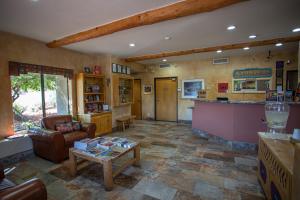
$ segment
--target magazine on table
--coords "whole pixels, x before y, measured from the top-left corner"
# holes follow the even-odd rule
[[[94,157],[103,156],[111,156],[113,157],[118,155],[130,148],[136,145],[136,142],[129,140],[125,138],[113,137],[99,137],[93,139],[87,138],[79,141],[75,141],[74,146],[74,148],[80,150],[89,155]]]

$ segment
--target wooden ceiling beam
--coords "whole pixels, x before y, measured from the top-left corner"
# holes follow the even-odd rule
[[[48,47],[53,48],[62,46],[86,40],[96,38],[102,36],[111,34],[120,31],[146,25],[150,25],[155,23],[187,16],[201,13],[208,12],[247,0],[184,0],[159,8],[148,11],[128,17],[106,24],[84,31],[74,34],[65,37],[48,43],[47,44]]]
[[[295,42],[300,41],[300,34],[299,36],[295,36],[282,38],[277,38],[266,40],[256,41],[241,43],[231,44],[218,46],[202,48],[199,48],[187,50],[168,52],[164,52],[156,54],[143,55],[134,57],[130,57],[123,59],[127,62],[133,62],[145,60],[155,59],[174,56],[179,56],[198,53],[213,52],[213,51],[222,50],[222,51],[226,50],[241,49],[245,47],[255,47],[262,46],[273,45],[277,43],[284,43]]]

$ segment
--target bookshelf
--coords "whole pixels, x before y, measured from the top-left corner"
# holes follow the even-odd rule
[[[102,111],[103,109],[103,105],[105,102],[105,77],[102,75],[95,75],[89,74],[79,73],[77,77],[77,89],[78,109],[78,113],[84,114],[91,113],[97,113]]]
[[[79,73],[77,76],[77,93],[78,115],[78,119],[83,122],[88,123],[96,123],[96,136],[99,136],[103,134],[108,133],[112,131],[112,115],[110,111],[103,111],[103,104],[105,104],[106,97],[105,84],[105,75],[95,75],[91,74]]]

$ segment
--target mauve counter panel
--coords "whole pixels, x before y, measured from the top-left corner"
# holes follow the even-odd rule
[[[263,132],[267,131],[267,127],[263,120],[265,120],[264,108],[264,104],[260,102],[256,104],[254,103],[232,103],[206,102],[195,100],[195,106],[193,110],[192,127],[195,129],[201,130],[213,135],[227,139],[225,140],[253,143],[258,143],[258,132]],[[293,104],[289,106],[291,106],[289,119],[287,127],[287,130],[290,134],[294,128],[300,128],[300,104]]]

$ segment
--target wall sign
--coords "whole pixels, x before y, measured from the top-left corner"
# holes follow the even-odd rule
[[[227,93],[228,87],[228,83],[218,83],[218,93]]]
[[[263,78],[272,77],[272,68],[246,68],[244,69],[238,69],[233,71],[233,78],[236,79],[253,78]]]
[[[145,85],[143,86],[144,94],[152,94],[152,85],[148,84],[150,85]]]

